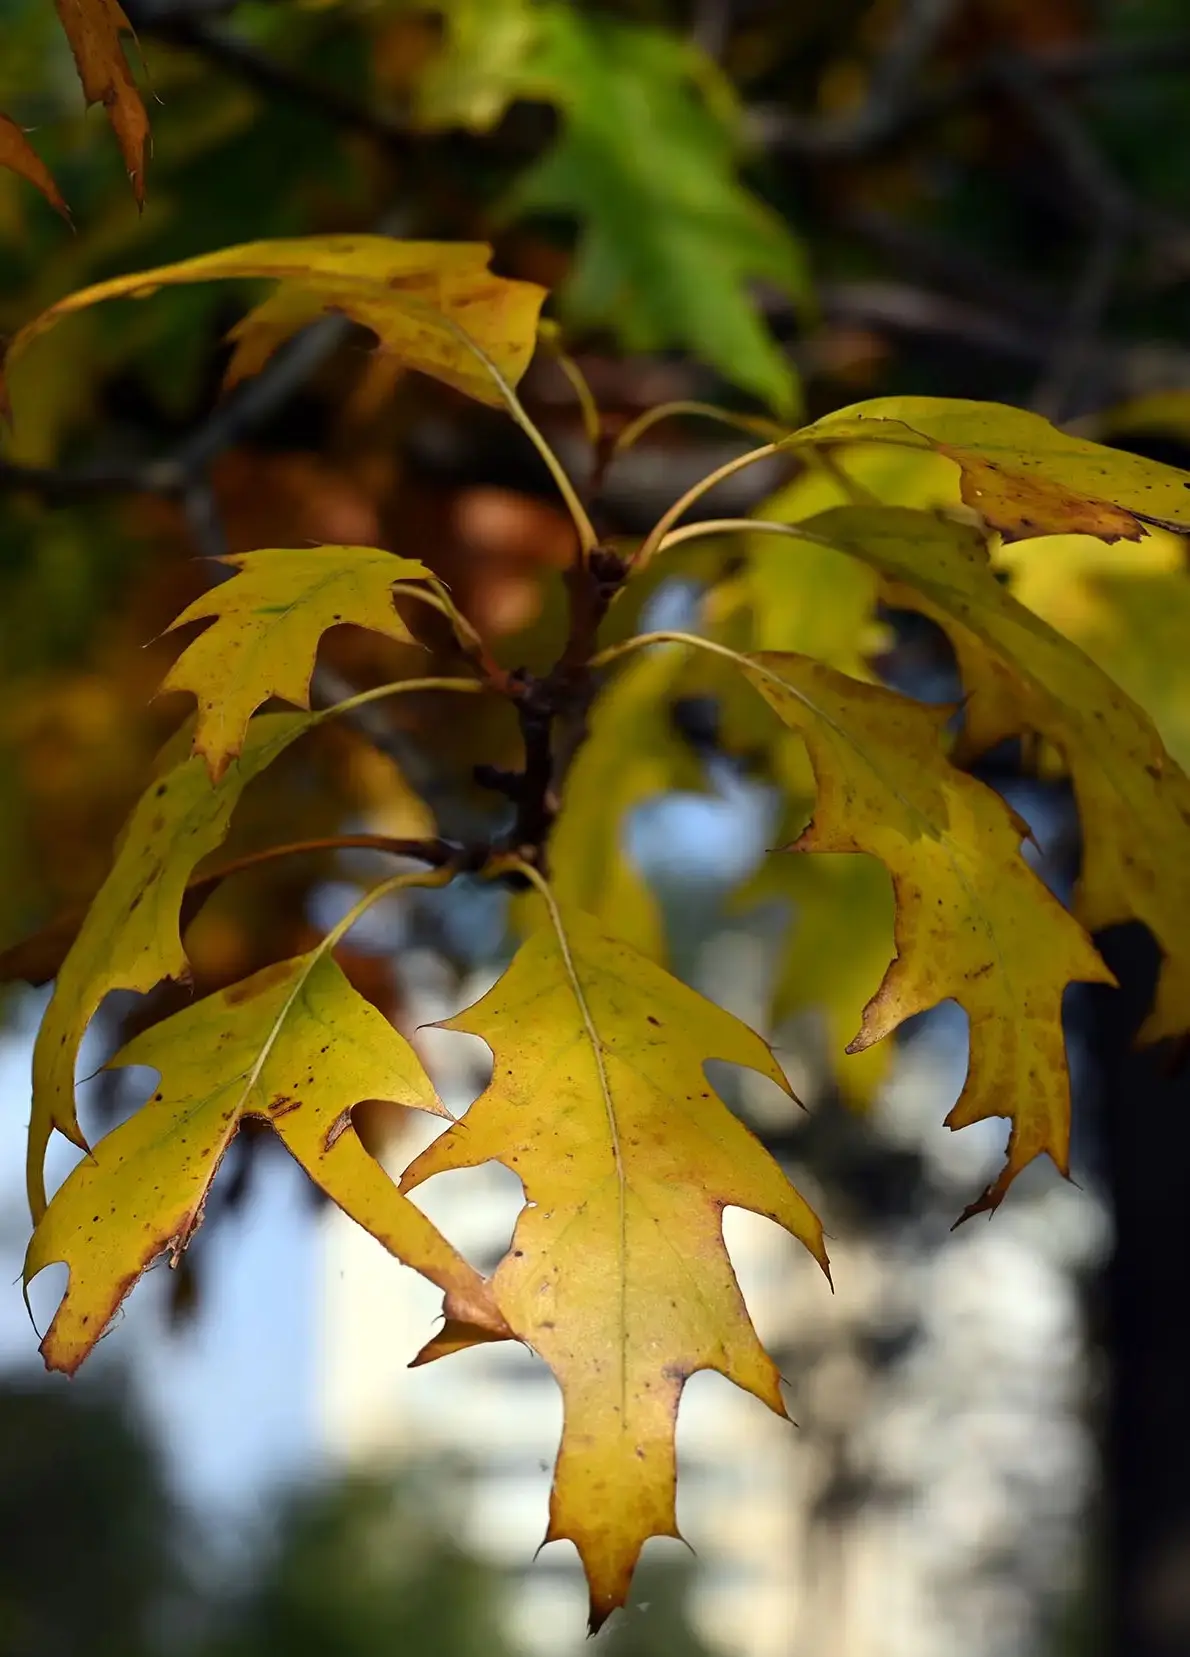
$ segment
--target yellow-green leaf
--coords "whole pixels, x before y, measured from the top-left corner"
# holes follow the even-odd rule
[[[1026,827],[993,791],[949,764],[941,736],[952,710],[919,704],[881,687],[860,683],[804,656],[763,653],[753,657],[749,677],[785,723],[803,735],[817,781],[813,821],[791,848],[800,852],[869,853],[890,870],[896,902],[896,957],[868,1006],[850,1051],[866,1049],[912,1015],[951,997],[966,1009],[970,1023],[970,1055],[966,1084],[946,1123],[954,1129],[988,1117],[1009,1116],[1012,1123],[1005,1166],[998,1178],[967,1208],[965,1216],[998,1205],[1017,1172],[1044,1151],[1068,1174],[1069,1086],[1061,1021],[1062,992],[1073,981],[1111,981],[1111,976],[1082,930],[1019,856]]]
[[[465,343],[471,340],[511,385],[517,383],[532,356],[544,290],[536,284],[497,276],[488,268],[492,250],[486,244],[413,242],[368,235],[329,235],[250,243],[96,284],[58,301],[18,331],[9,343],[5,361],[12,363],[32,341],[64,316],[110,298],[144,298],[162,286],[236,278],[269,278],[283,285],[238,326],[234,377],[260,368],[280,342],[319,313],[342,313],[376,334],[381,349],[397,357],[403,366],[429,374],[488,404],[501,405],[503,395],[489,368]]]
[[[161,1084],[133,1115],[101,1140],[69,1175],[36,1227],[25,1261],[25,1283],[52,1262],[69,1266],[68,1286],[41,1347],[48,1368],[73,1372],[100,1338],[120,1303],[152,1261],[167,1249],[176,1260],[201,1221],[203,1205],[223,1155],[246,1117],[267,1122],[314,1181],[346,1212],[397,1256],[446,1291],[446,1315],[467,1324],[506,1334],[486,1284],[400,1191],[359,1140],[351,1121],[352,1108],[365,1099],[379,1098],[446,1115],[408,1042],[352,988],[326,949],[276,964],[199,1002],[136,1037],[109,1062],[111,1067],[142,1065],[158,1071]]]
[[[923,397],[889,397],[851,406],[804,429],[798,440],[821,444],[885,443],[900,447],[933,449],[960,467],[963,500],[1008,539],[1056,533],[1089,533],[1106,540],[1139,537],[1147,523],[1177,530],[1190,530],[1190,477],[1178,469],[1066,434],[1038,415],[996,404]]]
[[[84,1031],[105,996],[113,990],[147,991],[164,979],[182,977],[188,969],[178,927],[184,889],[197,863],[222,842],[241,790],[314,722],[310,716],[272,714],[254,721],[242,753],[214,785],[201,756],[192,757],[155,780],[142,796],[122,834],[113,868],[96,896],[62,966],[38,1034],[33,1056],[33,1099],[29,1133],[27,1173],[29,1200],[35,1221],[45,1212],[44,1155],[54,1129],[86,1150],[75,1108],[75,1066]]]
[[[393,583],[433,579],[422,562],[368,547],[324,546],[305,549],[267,549],[221,559],[241,572],[195,600],[171,625],[170,631],[194,621],[212,619],[214,623],[183,651],[163,683],[162,689],[192,692],[199,703],[193,750],[205,757],[216,780],[241,748],[252,713],[272,696],[308,709],[311,680],[321,635],[335,625],[351,623],[408,644],[413,637],[393,606]]]
[[[793,1233],[827,1266],[819,1223],[770,1156],[713,1093],[704,1076],[704,1060],[716,1058],[751,1067],[789,1090],[768,1048],[751,1030],[600,929],[593,919],[571,908],[562,915],[566,942],[545,928],[526,941],[503,978],[480,1002],[445,1026],[482,1036],[495,1053],[494,1081],[463,1119],[414,1161],[401,1183],[405,1190],[441,1171],[498,1159],[522,1178],[528,1203],[491,1287],[512,1332],[546,1358],[562,1386],[565,1416],[546,1539],[573,1539],[588,1573],[593,1628],[624,1600],[640,1547],[652,1535],[676,1536],[674,1423],[684,1382],[697,1370],[716,1369],[784,1415],[778,1375],[752,1328],[722,1241],[722,1210],[731,1204],[766,1215]]]
[[[1021,603],[1075,643],[1151,716],[1167,748],[1183,768],[1190,764],[1190,584],[1182,541],[1167,532],[1154,530],[1141,545],[1111,546],[1084,536],[1051,537],[1021,542],[1000,551],[994,562],[1009,573],[1011,590]]]
[[[1061,753],[1070,771],[1084,831],[1083,866],[1075,897],[1075,913],[1090,932],[1134,918],[1148,926],[1165,954],[1154,1008],[1141,1037],[1154,1041],[1190,1029],[1190,861],[1186,854],[1190,815],[1190,779],[1167,752],[1149,716],[1082,651],[1021,605],[996,578],[981,537],[972,530],[906,509],[841,508],[809,520],[804,527],[876,567],[898,587],[897,602],[932,616],[953,640],[967,694],[968,747],[975,749],[1021,731],[1036,731]]]

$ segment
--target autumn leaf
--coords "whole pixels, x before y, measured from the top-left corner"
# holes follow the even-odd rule
[[[1055,629],[1074,642],[1152,718],[1165,745],[1184,770],[1190,763],[1190,662],[1185,645],[1190,636],[1190,584],[1182,541],[1167,532],[1154,530],[1140,546],[1109,547],[1100,541],[1080,536],[1051,537],[1018,543],[995,556],[996,568],[1007,572],[1012,595]]]
[[[101,102],[116,136],[137,202],[143,204],[145,153],[149,132],[148,119],[125,55],[122,36],[132,33],[131,24],[117,0],[53,0],[70,45],[88,106]]]
[[[1149,927],[1165,954],[1153,1010],[1140,1035],[1152,1042],[1190,1028],[1190,869],[1184,852],[1190,819],[1190,780],[1168,753],[1147,714],[1076,646],[1022,606],[997,579],[981,537],[970,529],[907,509],[839,508],[798,526],[875,566],[892,584],[894,602],[932,616],[954,644],[965,689],[968,748],[973,752],[1024,730],[1038,733],[1060,752],[1069,768],[1084,830],[1083,862],[1073,910],[1089,932],[1135,918]]]
[[[54,1261],[69,1266],[69,1284],[40,1348],[48,1368],[73,1372],[86,1357],[141,1274],[165,1250],[176,1260],[197,1228],[218,1165],[244,1119],[266,1121],[319,1187],[393,1254],[445,1290],[448,1318],[498,1334],[506,1332],[487,1287],[365,1150],[350,1121],[354,1105],[377,1097],[445,1116],[413,1048],[352,986],[324,947],[272,966],[183,1010],[136,1037],[109,1062],[109,1067],[146,1066],[159,1072],[160,1085],[131,1117],[103,1138],[68,1176],[37,1225],[25,1260],[25,1284]]]
[[[21,328],[10,341],[5,360],[10,365],[32,341],[64,316],[111,298],[144,298],[163,286],[237,278],[269,278],[283,284],[234,330],[238,349],[230,367],[233,379],[260,368],[282,341],[319,314],[340,312],[376,334],[380,349],[396,357],[404,367],[424,372],[486,403],[499,406],[505,398],[491,367],[511,386],[520,379],[535,348],[538,314],[546,292],[535,284],[497,276],[488,269],[492,250],[485,244],[412,242],[371,235],[329,235],[250,243],[96,284],[62,299]],[[489,361],[490,367],[467,345],[470,340]]]
[[[254,720],[242,753],[213,785],[203,758],[197,755],[166,771],[146,789],[123,832],[113,868],[92,903],[59,973],[37,1037],[33,1060],[33,1099],[29,1133],[27,1175],[30,1208],[36,1221],[45,1211],[44,1154],[55,1128],[83,1150],[88,1148],[78,1124],[75,1103],[75,1066],[84,1031],[105,996],[113,990],[147,991],[164,979],[184,977],[188,966],[180,938],[179,917],[186,885],[197,863],[223,841],[235,805],[244,787],[314,722],[310,717],[273,713]]]
[[[61,215],[70,223],[69,210],[49,170],[20,127],[6,115],[0,114],[0,167],[5,167],[31,182]]]
[[[241,572],[199,597],[171,625],[169,632],[194,621],[212,619],[214,623],[183,651],[160,688],[193,692],[199,704],[193,751],[205,757],[216,781],[240,749],[253,712],[273,696],[307,709],[319,639],[333,626],[349,622],[408,644],[414,640],[393,605],[393,583],[433,580],[422,562],[368,547],[326,546],[306,549],[267,549],[220,559]]]
[[[613,328],[629,352],[689,349],[734,383],[787,417],[799,399],[789,360],[761,320],[750,288],[761,281],[800,305],[808,303],[810,287],[804,249],[777,215],[746,187],[740,177],[738,119],[727,84],[691,42],[665,31],[555,3],[535,8],[539,43],[526,62],[519,94],[557,104],[562,120],[558,141],[514,188],[512,201],[518,212],[577,215],[580,233],[574,268],[560,298],[571,316],[583,326]]]
[[[971,1025],[967,1083],[946,1121],[954,1129],[998,1115],[1012,1119],[1005,1166],[997,1179],[966,1209],[963,1217],[997,1206],[1020,1169],[1045,1151],[1067,1175],[1070,1101],[1061,1017],[1062,993],[1071,981],[1114,981],[1084,933],[1019,855],[1027,827],[993,791],[950,764],[942,737],[952,709],[919,704],[888,690],[856,681],[804,656],[761,652],[752,659],[747,674],[781,719],[804,738],[818,788],[812,823],[790,849],[802,852],[866,853],[878,858],[893,876],[896,954],[848,1050],[863,1051],[913,1015],[951,997],[966,1010]]]
[[[1092,534],[1105,541],[1140,538],[1145,524],[1190,531],[1190,480],[1175,468],[1063,433],[1038,415],[997,404],[924,397],[889,397],[852,406],[815,423],[798,434],[798,443],[830,444],[879,443],[935,451],[960,468],[962,499],[1007,539],[1062,533]]]
[[[752,283],[765,282],[800,305],[808,302],[810,285],[803,249],[774,212],[747,188],[740,175],[742,122],[727,79],[694,43],[665,29],[548,0],[456,0],[442,12],[442,44],[417,86],[413,114],[421,128],[438,131],[454,125],[488,131],[516,98],[553,105],[559,113],[558,139],[511,189],[508,211],[577,218],[580,233],[572,272],[559,297],[570,316],[580,327],[611,328],[630,351],[690,350],[736,384],[788,414],[798,398],[789,360],[765,325],[751,295]]]
[[[491,1287],[512,1332],[547,1360],[563,1390],[565,1415],[546,1540],[572,1539],[588,1574],[593,1629],[624,1599],[639,1551],[650,1535],[676,1536],[674,1424],[684,1382],[699,1369],[716,1369],[784,1415],[777,1371],[752,1328],[722,1240],[722,1210],[731,1204],[768,1216],[799,1238],[826,1269],[821,1228],[774,1161],[709,1088],[702,1065],[711,1057],[751,1067],[790,1091],[766,1044],[743,1024],[678,982],[574,908],[565,909],[560,932],[542,928],[523,945],[504,976],[482,1000],[443,1027],[481,1036],[494,1051],[494,1081],[464,1117],[414,1161],[401,1182],[409,1190],[438,1172],[499,1159],[522,1178],[527,1204]]]

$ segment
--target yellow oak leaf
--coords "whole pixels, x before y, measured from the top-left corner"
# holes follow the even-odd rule
[[[1007,539],[1055,533],[1089,533],[1105,540],[1139,538],[1146,523],[1176,530],[1190,530],[1190,479],[1178,469],[1069,435],[1035,414],[997,404],[924,397],[889,397],[858,404],[826,417],[799,433],[796,441],[828,446],[878,442],[904,448],[931,449],[957,464],[961,472],[962,499]]]
[[[213,619],[214,623],[183,651],[164,681],[161,689],[193,692],[199,704],[193,751],[205,756],[213,778],[218,779],[241,748],[252,713],[272,696],[308,709],[311,679],[321,635],[335,625],[351,623],[408,644],[413,637],[393,606],[393,583],[433,580],[422,562],[369,547],[326,546],[304,549],[266,549],[220,559],[240,572],[199,597],[172,623],[169,631],[198,620]]]
[[[58,212],[70,222],[69,211],[51,173],[20,127],[6,115],[0,114],[0,166],[9,169],[33,184]]]
[[[1167,748],[1183,768],[1190,764],[1190,657],[1185,646],[1190,636],[1190,582],[1182,541],[1165,531],[1153,531],[1140,546],[1114,546],[1083,536],[1050,537],[1017,543],[996,555],[996,567],[1008,570],[1011,590],[1018,600],[1075,643],[1151,716]]]
[[[147,116],[125,55],[122,36],[132,33],[131,24],[117,0],[55,0],[55,7],[72,50],[87,106],[101,102],[114,132],[138,203],[143,203],[145,190],[144,169],[149,127]]]
[[[147,991],[163,980],[185,976],[187,963],[180,936],[179,918],[184,891],[196,864],[224,840],[233,810],[245,786],[314,722],[314,716],[270,714],[254,720],[242,753],[215,784],[201,756],[192,757],[159,776],[142,795],[121,835],[114,866],[91,905],[60,970],[38,1034],[33,1057],[33,1096],[28,1145],[27,1180],[30,1205],[35,1222],[45,1212],[44,1153],[55,1128],[83,1150],[88,1147],[78,1124],[75,1102],[75,1065],[85,1029],[105,996],[113,990]]]
[[[489,268],[491,249],[487,244],[402,241],[374,235],[327,235],[243,244],[177,263],[107,280],[63,298],[17,331],[9,343],[5,361],[10,364],[60,318],[109,298],[144,298],[163,286],[236,278],[270,278],[283,286],[238,325],[232,377],[260,368],[280,342],[319,313],[343,313],[378,336],[379,348],[397,358],[404,367],[424,372],[488,404],[500,405],[504,398],[491,367],[510,385],[519,381],[533,353],[544,289],[533,283],[496,276]]]
[[[784,1415],[778,1373],[754,1333],[722,1240],[722,1209],[735,1205],[768,1216],[801,1240],[826,1270],[821,1227],[769,1154],[709,1088],[702,1066],[712,1057],[750,1067],[790,1090],[762,1038],[573,909],[565,909],[560,932],[543,928],[523,945],[502,979],[479,1002],[444,1027],[480,1035],[494,1051],[493,1082],[465,1116],[412,1163],[401,1183],[408,1190],[438,1172],[498,1159],[522,1177],[527,1201],[508,1252],[491,1281],[496,1301],[512,1332],[546,1359],[562,1387],[565,1415],[546,1540],[572,1539],[588,1574],[593,1629],[624,1599],[639,1551],[650,1535],[676,1536],[674,1427],[683,1384],[697,1370],[715,1369]]]
[[[1089,932],[1136,918],[1148,926],[1165,954],[1154,1007],[1140,1037],[1151,1042],[1190,1029],[1190,861],[1186,855],[1190,815],[1190,779],[1166,750],[1149,716],[1076,646],[1019,603],[996,577],[981,537],[967,528],[907,509],[840,508],[800,526],[877,567],[897,588],[897,601],[935,618],[954,644],[967,696],[967,722],[985,742],[1019,732],[1036,732],[1059,751],[1069,769],[1084,830],[1083,865],[1075,895],[1074,911]]]
[[[267,1122],[325,1193],[396,1256],[446,1291],[445,1313],[457,1322],[507,1334],[486,1284],[399,1189],[363,1146],[352,1125],[351,1110],[364,1099],[380,1098],[445,1116],[413,1048],[350,984],[326,948],[278,963],[183,1010],[136,1037],[109,1062],[109,1068],[142,1064],[159,1072],[160,1085],[130,1118],[104,1137],[67,1177],[35,1229],[26,1257],[25,1284],[52,1262],[69,1267],[68,1286],[41,1346],[47,1368],[73,1372],[85,1358],[140,1275],[166,1249],[177,1259],[201,1221],[205,1199],[224,1153],[247,1117]]]
[[[993,791],[949,763],[942,736],[952,709],[916,703],[882,687],[860,683],[804,656],[761,652],[751,659],[748,676],[782,720],[803,735],[818,786],[814,816],[791,850],[805,852],[868,853],[890,870],[896,902],[896,954],[848,1050],[863,1051],[914,1014],[952,997],[967,1011],[971,1028],[967,1083],[946,1121],[954,1129],[998,1115],[1012,1119],[1006,1161],[1000,1176],[965,1210],[963,1217],[997,1206],[1020,1169],[1045,1151],[1067,1175],[1070,1099],[1061,1017],[1062,992],[1072,981],[1114,981],[1086,935],[1019,855],[1027,827]]]

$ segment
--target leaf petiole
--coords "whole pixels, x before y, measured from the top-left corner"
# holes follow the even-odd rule
[[[768,443],[730,460],[706,475],[675,501],[659,519],[628,562],[629,573],[639,573],[649,564],[685,512],[719,483],[758,462],[776,455],[786,449],[794,439]]]
[[[467,693],[487,693],[492,689],[484,680],[439,676],[430,676],[386,683],[357,693],[321,711],[314,716],[318,721],[343,714],[390,695],[431,690],[446,690]]]
[[[450,318],[435,312],[435,321],[442,326],[484,366],[500,393],[509,412],[534,445],[549,471],[570,514],[580,541],[583,559],[598,545],[598,537],[573,483],[547,439],[525,409],[513,387],[486,351],[459,325]]]
[[[625,426],[614,441],[613,454],[618,455],[632,446],[653,426],[669,418],[684,417],[704,418],[768,441],[780,443],[789,435],[785,427],[763,417],[738,414],[700,401],[683,399],[660,404],[646,410]]]

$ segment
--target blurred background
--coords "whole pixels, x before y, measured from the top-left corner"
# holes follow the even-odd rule
[[[203,1229],[177,1272],[152,1271],[77,1382],[44,1378],[17,1282],[27,1233],[22,1176],[30,1040],[46,998],[44,960],[18,940],[87,901],[107,871],[113,837],[186,704],[149,700],[178,645],[158,636],[235,550],[325,542],[379,544],[430,562],[506,664],[545,665],[557,646],[571,530],[531,449],[500,415],[389,367],[349,326],[323,318],[227,397],[218,386],[249,289],[223,282],[102,308],[66,323],[21,365],[0,461],[0,940],[5,987],[0,1063],[0,1569],[0,1657],[558,1654],[583,1645],[584,1589],[568,1543],[535,1557],[561,1417],[553,1381],[526,1351],[481,1347],[411,1374],[438,1296],[317,1199],[277,1145],[246,1130],[220,1172]],[[258,237],[344,230],[493,241],[500,271],[541,281],[613,433],[650,405],[677,398],[805,418],[888,391],[1005,399],[1151,456],[1190,466],[1190,22],[1182,0],[245,0],[142,0],[129,5],[152,94],[147,206],[139,215],[99,110],[83,118],[75,71],[48,0],[0,0],[0,107],[31,129],[74,212],[73,232],[19,179],[0,172],[0,330],[86,282]],[[1003,1127],[942,1130],[965,1067],[965,1018],[952,1006],[914,1022],[891,1052],[842,1057],[891,951],[888,880],[857,858],[758,872],[796,805],[715,694],[652,657],[623,676],[580,756],[592,808],[559,824],[558,880],[771,1037],[808,1113],[732,1072],[715,1079],[825,1217],[838,1292],[767,1222],[729,1212],[728,1243],[756,1323],[786,1376],[794,1431],[713,1375],[694,1377],[679,1421],[681,1545],[650,1542],[630,1606],[597,1639],[617,1657],[1183,1657],[1190,1648],[1190,1115],[1179,1054],[1132,1052],[1157,965],[1148,935],[1125,928],[1101,941],[1122,988],[1070,992],[1076,1185],[1035,1164],[991,1223],[948,1228],[999,1160]],[[462,720],[433,696],[312,736],[244,797],[229,851],[349,830],[466,837],[494,826],[500,803],[473,781],[474,764],[516,762],[515,730],[497,713]],[[340,955],[360,990],[409,1032],[474,1000],[507,961],[518,917],[505,894],[463,882],[377,909]],[[317,854],[227,882],[186,934],[201,994],[308,946],[373,870],[361,856]],[[1172,752],[1190,758],[1190,610],[1179,582],[1138,591],[1104,566],[1095,618],[1057,572],[1048,601],[1156,716]],[[740,434],[691,418],[658,425],[607,472],[594,505],[604,534],[637,536],[686,485],[749,444]],[[490,1167],[430,1182],[424,1206],[481,1268],[507,1246],[520,1185]],[[1038,781],[1011,745],[980,768],[1034,824],[1041,870],[1064,893],[1078,868],[1078,828],[1062,781]],[[617,625],[697,623],[704,593],[761,558],[745,539],[663,561]],[[953,662],[921,619],[889,616],[870,656],[889,683],[932,700],[956,694]],[[527,406],[578,476],[591,464],[571,383],[545,350],[523,385]],[[326,641],[316,688],[325,699],[408,671],[408,652],[342,628]],[[481,1045],[424,1029],[414,1038],[453,1110],[484,1084]],[[89,1073],[133,1030],[180,1004],[171,988],[107,1002],[83,1057]],[[99,1134],[137,1101],[112,1072],[84,1086],[84,1127]],[[758,466],[703,504],[715,516],[751,509],[787,479]],[[398,1168],[431,1130],[377,1110],[364,1129]],[[808,621],[828,635],[848,594],[831,580]],[[33,1313],[43,1329],[63,1285],[50,1271],[33,1285]]]

